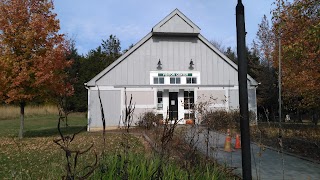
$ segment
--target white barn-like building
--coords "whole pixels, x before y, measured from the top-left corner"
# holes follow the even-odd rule
[[[125,90],[128,97],[132,94],[133,100],[135,104],[134,121],[137,121],[140,115],[145,112],[152,111],[166,118],[173,119],[181,119],[180,124],[186,123],[186,119],[193,118],[192,103],[196,103],[200,101],[207,101],[211,97],[216,100],[209,106],[212,108],[231,110],[239,108],[238,77],[238,66],[216,48],[206,39],[200,33],[200,28],[196,25],[182,13],[177,8],[152,28],[151,32],[149,33],[130,49],[114,62],[88,82],[85,84],[88,91],[88,131],[101,129],[102,127],[100,104],[98,94],[98,88],[99,88],[105,116],[107,128],[111,128],[118,127],[121,115],[125,107]],[[249,110],[256,112],[257,107],[256,102],[256,91],[257,83],[249,74],[247,77],[249,100]]]

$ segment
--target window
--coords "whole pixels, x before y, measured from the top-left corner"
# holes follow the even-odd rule
[[[194,105],[194,91],[184,91],[184,109],[193,109]]]
[[[153,81],[155,85],[156,84],[164,84],[164,77],[154,77]]]
[[[157,91],[157,110],[162,110],[163,108],[163,92],[161,91]]]
[[[197,78],[195,77],[187,77],[186,79],[186,83],[189,84],[197,84]]]
[[[194,114],[195,113],[185,113],[184,115],[184,119],[195,119]]]
[[[170,84],[180,84],[181,82],[181,78],[179,77],[170,77]]]

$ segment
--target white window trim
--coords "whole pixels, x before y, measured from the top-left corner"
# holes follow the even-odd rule
[[[200,72],[198,71],[150,71],[150,77],[149,75],[150,81],[150,85],[200,85],[201,83]],[[192,77],[197,78],[197,83],[195,84],[187,84],[186,82],[186,78],[188,77]],[[164,77],[164,84],[154,84],[154,77]],[[180,77],[180,84],[170,84],[170,77]],[[183,75],[172,76],[158,76],[159,73],[166,74],[172,74],[176,73],[178,74],[182,74]],[[183,76],[184,73],[185,74],[190,74],[188,73],[192,73],[192,76]]]
[[[178,77],[169,77],[170,85],[181,85],[182,84],[181,81],[182,77],[178,76]],[[171,78],[174,78],[175,79],[175,83],[171,83]],[[180,82],[181,83],[177,83],[177,79],[179,78]]]
[[[186,84],[190,85],[189,84],[191,85],[198,84],[198,77],[192,76],[188,77],[185,77],[186,81]],[[191,83],[187,83],[187,78],[191,78]],[[196,83],[192,83],[192,78],[196,78]]]
[[[152,83],[156,85],[161,85],[165,84],[165,77],[158,76],[154,76],[153,78],[152,76]],[[163,78],[164,79],[164,83],[159,83],[160,82],[160,78]],[[158,83],[155,83],[154,82],[154,78],[158,78]]]

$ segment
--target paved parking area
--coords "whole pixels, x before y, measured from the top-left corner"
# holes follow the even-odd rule
[[[276,180],[280,179],[301,180],[320,180],[320,164],[291,155],[284,153],[280,153],[274,150],[266,148],[262,151],[260,147],[254,143],[251,144],[252,175],[253,179],[269,179]],[[200,127],[198,130],[189,129],[187,138],[185,139],[189,140],[193,139],[196,143],[197,148],[203,153],[206,154],[208,149],[208,154],[212,157],[216,159],[220,164],[225,165],[233,169],[234,173],[235,173],[241,176],[242,172],[241,155],[241,149],[230,152],[225,152],[224,149],[225,135],[216,132],[210,131],[209,134],[208,148],[207,147],[206,142],[207,136],[205,131]],[[232,139],[232,144],[234,145],[236,139]],[[199,132],[199,134],[194,137],[195,132]]]

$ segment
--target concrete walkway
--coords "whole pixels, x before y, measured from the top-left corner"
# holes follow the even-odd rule
[[[263,152],[257,144],[251,143],[252,175],[253,179],[260,179],[264,180],[267,179],[278,180],[282,179],[299,180],[320,180],[320,164],[305,160],[298,157],[279,152],[266,148]],[[224,149],[225,136],[226,135],[211,131],[209,133],[209,149],[206,144],[206,137],[207,132],[200,127],[198,130],[190,129],[187,134],[186,140],[188,141],[193,140],[197,146],[198,150],[206,155],[208,148],[208,155],[212,157],[218,161],[220,165],[225,165],[230,168],[235,169],[232,171],[242,177],[242,171],[241,150],[235,150],[232,152],[225,152]],[[235,139],[232,139],[232,146],[235,142]]]

